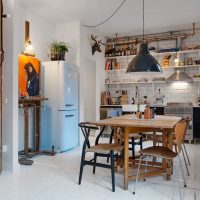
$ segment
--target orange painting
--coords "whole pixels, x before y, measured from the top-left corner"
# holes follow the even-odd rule
[[[35,96],[39,95],[39,84],[40,66],[40,62],[37,58],[23,55],[19,55],[18,60],[18,74],[19,92],[20,96]]]

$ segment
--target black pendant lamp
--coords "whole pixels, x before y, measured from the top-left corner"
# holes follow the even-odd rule
[[[126,72],[128,73],[137,72],[162,72],[162,71],[161,67],[156,59],[149,53],[148,44],[145,42],[144,37],[144,0],[143,1],[143,41],[141,45],[140,46],[139,52],[133,59],[129,64]]]

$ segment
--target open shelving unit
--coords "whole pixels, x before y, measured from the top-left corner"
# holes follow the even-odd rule
[[[156,56],[170,54],[174,55],[179,54],[194,53],[200,53],[200,49],[193,49],[189,50],[176,51],[162,52],[151,52],[150,50],[150,54],[153,56]],[[130,55],[126,56],[118,56],[110,57],[106,57],[106,59],[125,59],[130,58],[130,59],[135,57],[137,55]]]
[[[153,81],[141,82],[143,81],[139,82],[135,81],[137,82],[119,82],[109,83],[105,83],[105,85],[119,85],[134,84],[158,84],[163,83],[164,84],[167,82],[165,81]],[[200,78],[198,79],[199,78],[195,78],[194,77],[193,82],[200,82]]]
[[[190,65],[178,66],[174,66],[162,67],[163,70],[172,69],[180,69],[189,68],[196,67],[200,67],[200,64],[196,64],[194,65]],[[109,73],[110,72],[121,72],[119,71],[124,72],[127,70],[125,69],[116,69],[112,70],[104,70]]]
[[[119,69],[104,70],[107,72],[121,71],[125,71],[128,65],[128,63],[137,55],[130,55],[128,56],[123,56],[107,57],[104,59],[109,60],[115,59],[120,62],[122,62],[121,61],[125,63],[123,67]],[[200,49],[193,49],[191,50],[178,51],[168,52],[159,52],[161,53],[154,52],[150,52],[151,54],[152,55],[158,58],[164,55],[170,54],[171,55],[190,54],[194,53],[199,54],[198,57],[200,57]],[[170,65],[172,66],[165,67],[162,67],[163,70],[168,69],[181,69],[195,67],[200,67],[200,64],[195,64],[191,65],[177,66]]]

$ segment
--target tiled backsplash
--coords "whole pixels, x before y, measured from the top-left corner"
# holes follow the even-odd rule
[[[111,92],[111,96],[115,96],[119,95],[115,92],[118,90],[128,90],[128,99],[130,103],[133,96],[135,98],[136,89],[136,85],[138,86],[141,99],[144,96],[148,96],[148,99],[152,105],[153,104],[154,98],[160,89],[162,94],[166,97],[164,99],[164,103],[171,102],[191,102],[195,103],[200,91],[200,82],[194,82],[192,83],[171,84],[163,83],[148,83],[120,84],[116,84],[107,86],[105,87],[109,87],[109,91]],[[137,73],[137,75],[130,74],[126,74],[125,70],[113,71],[108,71],[108,78],[110,82],[137,82],[138,80],[143,82],[146,78],[148,81],[152,81],[156,77],[163,77],[167,78],[175,72],[175,68],[167,68],[163,70],[163,74],[155,73]],[[182,46],[189,45],[200,45],[200,30],[197,30],[195,36],[188,36],[186,39],[182,40]],[[155,47],[159,49],[171,48],[175,48],[176,46],[175,40],[171,41],[162,41],[155,43],[150,43],[148,47]],[[200,50],[196,51],[196,52],[180,54],[180,60],[187,60],[188,57],[192,57],[193,61],[194,60],[200,59]],[[196,74],[200,74],[200,67],[196,66],[189,66],[191,67],[179,70],[182,70],[192,77]],[[131,60],[131,58],[125,57],[122,59],[118,60],[120,63],[122,69],[126,69],[127,65]],[[161,64],[162,57],[167,54],[160,54],[155,56]],[[175,55],[171,55],[170,64],[172,66],[176,65],[174,63]]]

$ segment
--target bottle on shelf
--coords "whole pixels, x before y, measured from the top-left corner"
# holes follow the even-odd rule
[[[114,45],[113,43],[112,53],[112,57],[113,57],[117,56],[114,54],[116,54],[116,50]]]
[[[115,49],[115,57],[119,56],[118,55],[118,49]]]
[[[129,56],[130,55],[130,51],[129,44],[126,49],[126,55]]]
[[[130,50],[130,55],[136,55],[137,53],[137,47],[133,45],[132,46]]]
[[[112,46],[110,46],[108,50],[108,57],[112,57]]]
[[[123,47],[121,51],[121,56],[125,56],[125,51]]]
[[[105,53],[105,57],[108,57],[108,47],[106,45]]]
[[[121,56],[122,55],[121,50],[122,49],[119,49],[118,54],[118,56]]]

